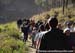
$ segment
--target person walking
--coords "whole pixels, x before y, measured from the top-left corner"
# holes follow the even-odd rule
[[[21,28],[22,33],[23,31],[24,36],[23,41],[26,42],[28,38],[29,26],[27,23],[28,22],[24,22],[22,27]]]
[[[51,17],[49,23],[50,28],[51,26],[51,30],[45,34],[42,38],[41,42],[38,52],[39,53],[48,53],[46,52],[50,53],[50,52],[47,51],[54,50],[70,50],[71,49],[66,41],[66,37],[64,33],[60,31],[61,30],[57,28],[58,22],[57,18],[55,17]],[[44,52],[44,51],[45,51],[45,52]]]

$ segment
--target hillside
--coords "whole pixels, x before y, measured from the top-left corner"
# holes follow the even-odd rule
[[[48,14],[51,16],[52,16],[56,13],[54,12],[58,12],[58,18],[59,22],[63,22],[62,23],[65,21],[70,20],[75,21],[75,8],[71,7],[72,8],[65,9],[65,13],[63,15],[62,8],[52,8],[50,11],[44,12],[43,13],[32,16],[32,20],[33,19],[37,22],[39,20],[45,21],[47,13]],[[71,18],[69,19],[68,17],[70,14]]]
[[[5,23],[9,21],[10,22],[16,20],[20,18],[29,18],[34,15],[36,14],[40,14],[40,13],[45,11],[45,7],[47,10],[47,6],[49,11],[51,8],[56,8],[62,6],[62,0],[45,0],[48,2],[43,4],[43,2],[41,5],[37,5],[35,2],[35,0],[0,0],[0,23]],[[42,0],[38,0],[40,1]],[[68,0],[70,1],[72,0]],[[54,3],[54,1],[55,1],[55,2]],[[69,3],[70,5],[70,2]],[[47,3],[48,3],[48,4],[47,5]],[[45,4],[45,5],[44,6],[44,4]],[[42,7],[42,5],[43,5],[43,6]]]
[[[0,53],[32,53],[30,52],[34,53],[33,52],[35,53],[35,49],[30,47],[31,45],[31,39],[27,41],[27,43],[26,45],[23,41],[22,31],[21,33],[17,27],[17,26],[16,22],[12,22],[5,24],[1,24],[0,27]],[[32,18],[34,19],[35,17],[35,21],[39,20],[43,20],[44,22],[45,19],[45,17],[48,13],[50,16],[54,15],[54,11],[60,12],[59,13],[58,19],[60,23],[63,19],[64,20],[67,21],[68,19],[66,18],[68,17],[62,14],[62,9],[61,8],[57,8],[55,9],[51,9],[50,11],[39,14],[41,15],[38,14],[33,16]],[[75,21],[75,11],[74,13],[75,7],[73,11],[73,8],[69,10],[65,10],[66,13],[67,11],[67,14],[65,13],[67,15],[70,13],[71,13],[70,16],[72,13],[72,17],[73,18],[69,19]],[[64,22],[65,21],[61,22],[64,23]],[[72,12],[70,12],[70,11],[71,11]]]

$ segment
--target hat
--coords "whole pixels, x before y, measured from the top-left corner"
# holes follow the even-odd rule
[[[68,29],[67,27],[64,31],[65,34],[66,31],[70,31],[69,27]]]

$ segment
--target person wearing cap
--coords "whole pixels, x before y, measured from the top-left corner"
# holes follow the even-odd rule
[[[58,25],[58,21],[56,17],[52,17],[50,18],[49,25],[51,27],[51,30],[48,32],[42,37],[41,44],[40,43],[39,52],[38,53],[45,53],[45,52],[40,52],[40,51],[49,51],[49,50],[68,50],[71,49],[66,41],[66,37],[64,33],[60,31],[60,29],[57,28],[57,25]],[[46,53],[47,53],[47,52]]]
[[[75,48],[74,38],[72,34],[71,33],[69,28],[68,28],[64,30],[64,34],[65,34],[67,38],[67,42],[72,49],[73,49],[74,46]]]
[[[66,23],[66,28],[65,27],[64,31],[67,29],[70,29],[70,32],[73,32],[72,23],[73,22],[69,21]]]

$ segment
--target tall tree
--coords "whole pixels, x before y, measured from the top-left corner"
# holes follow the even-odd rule
[[[47,10],[49,10],[48,6],[49,8],[48,0],[35,0],[35,3],[40,6]]]
[[[63,13],[64,15],[65,4],[65,0],[63,0]]]
[[[66,0],[65,5],[66,3],[66,9],[68,6],[68,1],[70,0]]]
[[[35,0],[35,4],[37,5],[41,5],[42,1],[43,0]]]
[[[75,0],[72,0],[73,7],[75,7]]]

